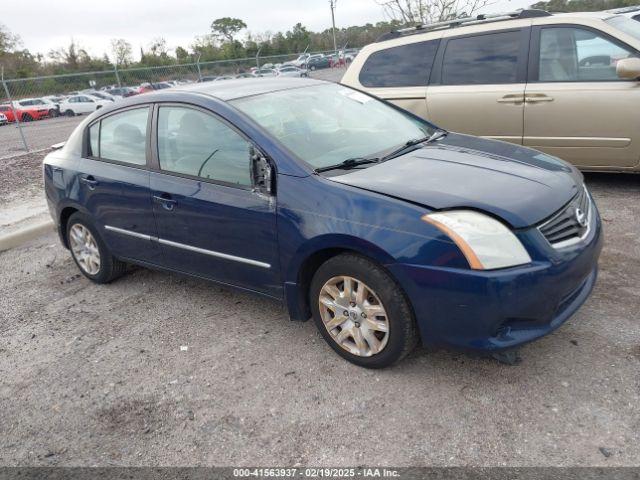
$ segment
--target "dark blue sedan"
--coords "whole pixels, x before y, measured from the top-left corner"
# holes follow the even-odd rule
[[[192,275],[283,300],[293,321],[313,318],[329,346],[349,361],[365,367],[384,367],[404,357],[418,342],[497,352],[537,339],[561,325],[583,304],[594,286],[602,241],[600,217],[580,173],[568,163],[521,146],[446,132],[394,106],[347,87],[315,80],[265,78],[206,83],[139,96],[99,109],[79,125],[62,149],[47,155],[44,164],[46,195],[61,238],[85,277],[102,284],[122,275],[130,263]]]

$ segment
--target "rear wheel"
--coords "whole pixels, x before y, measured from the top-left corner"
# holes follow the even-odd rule
[[[74,261],[84,276],[97,283],[108,283],[125,273],[127,265],[113,256],[100,236],[89,217],[81,213],[77,212],[70,217],[67,226],[67,239]]]
[[[58,111],[56,109],[52,109],[50,110],[49,111],[49,117],[54,118],[58,116]]]
[[[412,310],[406,297],[397,283],[383,268],[371,260],[355,254],[342,254],[328,260],[318,269],[313,278],[310,290],[310,302],[315,323],[321,334],[333,349],[344,358],[357,365],[369,368],[381,368],[386,367],[400,360],[415,347],[418,337]]]
[[[21,120],[24,122],[31,122],[33,119],[33,117],[29,114],[24,114]]]

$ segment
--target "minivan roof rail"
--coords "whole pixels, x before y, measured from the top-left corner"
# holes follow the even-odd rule
[[[515,19],[521,19],[551,16],[550,12],[538,9],[522,9],[516,11],[491,14],[482,14],[475,16],[462,17],[451,20],[426,24],[395,30],[381,35],[375,42],[379,42],[401,37],[403,36],[417,34],[440,29],[453,28],[470,25],[494,22]]]
[[[635,12],[636,11],[640,11],[640,5],[636,5],[634,6],[629,6],[611,9],[609,10],[605,10],[605,12],[612,13],[618,13],[618,14]]]

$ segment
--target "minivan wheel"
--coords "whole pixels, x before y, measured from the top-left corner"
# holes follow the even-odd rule
[[[316,272],[311,283],[310,298],[314,321],[322,336],[337,353],[354,364],[369,368],[381,368],[386,367],[400,360],[414,348],[418,339],[416,326],[411,307],[404,293],[392,277],[380,266],[367,258],[354,254],[341,254],[326,261]]]
[[[70,217],[67,226],[67,240],[73,259],[83,275],[97,283],[108,283],[125,273],[127,265],[113,256],[100,236],[89,217],[81,213],[77,212]]]

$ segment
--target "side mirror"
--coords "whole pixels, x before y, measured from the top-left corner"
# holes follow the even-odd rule
[[[272,168],[269,162],[261,152],[252,145],[249,150],[250,156],[250,166],[253,183],[255,190],[265,194],[273,194],[273,187]]]
[[[633,57],[619,60],[616,65],[616,72],[618,77],[622,79],[632,80],[636,80],[640,79],[640,58]]]

